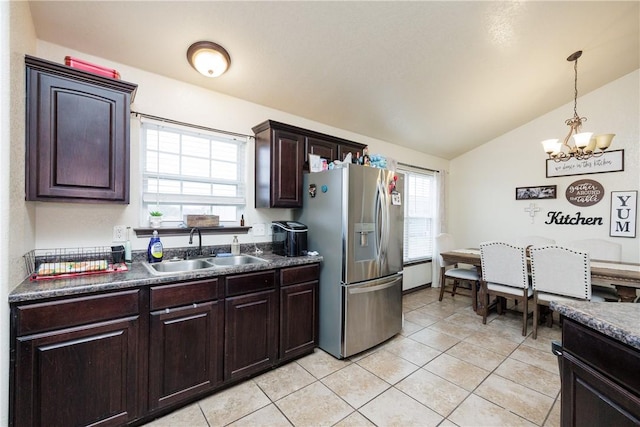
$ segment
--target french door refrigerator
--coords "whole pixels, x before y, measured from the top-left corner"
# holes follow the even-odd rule
[[[320,276],[319,305],[319,347],[338,358],[345,358],[368,349],[399,333],[402,327],[403,224],[404,218],[403,196],[404,176],[392,171],[350,164],[346,164],[339,168],[321,172],[304,174],[303,208],[297,212],[297,220],[308,226],[308,249],[318,251],[324,258]]]

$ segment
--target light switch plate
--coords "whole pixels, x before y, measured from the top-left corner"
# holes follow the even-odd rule
[[[253,233],[256,236],[264,236],[265,234],[265,224],[263,223],[257,223],[252,225]]]

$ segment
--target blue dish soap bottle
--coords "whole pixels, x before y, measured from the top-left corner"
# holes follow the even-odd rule
[[[148,262],[151,263],[161,262],[163,257],[163,246],[160,240],[157,230],[154,230],[152,237],[150,240],[148,248]]]

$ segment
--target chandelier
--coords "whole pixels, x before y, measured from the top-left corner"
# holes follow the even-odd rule
[[[583,52],[578,50],[568,57],[567,61],[574,62],[574,116],[564,122],[571,128],[562,143],[559,139],[549,139],[542,141],[544,151],[548,154],[549,158],[557,162],[570,160],[572,158],[579,160],[584,160],[593,157],[598,157],[604,154],[605,150],[609,147],[615,134],[604,134],[593,136],[593,132],[581,132],[581,125],[587,120],[586,117],[580,117],[577,113],[577,99],[578,95],[577,86],[577,63]],[[570,140],[573,135],[573,141]]]

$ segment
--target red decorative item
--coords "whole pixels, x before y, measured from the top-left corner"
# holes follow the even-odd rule
[[[80,69],[89,72],[103,76],[116,79],[120,79],[120,75],[117,70],[101,66],[84,61],[70,56],[65,56],[65,65]]]

